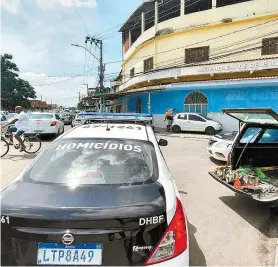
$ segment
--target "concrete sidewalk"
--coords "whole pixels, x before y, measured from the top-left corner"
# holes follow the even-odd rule
[[[154,130],[156,134],[161,135],[159,136],[164,136],[180,138],[193,139],[203,140],[206,141],[210,139],[212,137],[210,136],[202,133],[194,132],[180,132],[182,133],[167,132],[166,129],[162,128],[155,128]]]

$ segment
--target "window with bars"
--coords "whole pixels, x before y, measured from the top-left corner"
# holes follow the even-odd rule
[[[207,97],[203,94],[199,92],[192,92],[185,98],[184,105],[184,111],[187,112],[197,113],[205,115],[207,115],[208,109],[208,101]]]
[[[185,49],[185,63],[190,63],[199,62],[208,61],[209,59],[209,46],[203,46],[205,47],[201,47]]]
[[[145,60],[144,61],[144,72],[149,72],[147,71],[153,70],[153,57],[149,58]]]
[[[278,37],[273,37],[269,38],[266,38],[262,39],[262,48],[261,55],[269,55],[278,54]]]
[[[191,2],[193,3],[186,3],[186,0],[185,3],[184,14],[188,14],[201,11],[207,10],[212,8],[212,1],[210,0],[201,0],[195,1],[197,0],[193,1]]]
[[[130,71],[130,78],[134,77],[135,73],[135,68],[132,68]]]
[[[236,4],[249,1],[253,1],[251,0],[217,0],[216,3],[216,7],[222,7],[224,6]]]

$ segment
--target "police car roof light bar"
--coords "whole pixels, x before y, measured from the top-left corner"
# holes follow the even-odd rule
[[[79,116],[88,116],[91,118],[105,119],[106,118],[128,119],[134,119],[147,120],[151,120],[152,118],[152,114],[142,113],[102,113],[90,112],[86,112],[84,113],[80,113]]]
[[[137,123],[146,124],[151,122],[153,118],[151,114],[131,113],[94,113],[90,112],[92,113],[81,113],[80,116],[84,116],[84,117],[88,116],[88,119],[83,123],[85,124],[98,123],[103,122],[108,123],[106,122],[116,123],[114,122],[123,123],[129,123],[133,122]]]

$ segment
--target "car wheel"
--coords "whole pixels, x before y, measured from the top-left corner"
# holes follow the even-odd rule
[[[64,125],[61,133],[62,135],[64,132]]]
[[[55,135],[54,134],[55,138],[59,136],[61,133],[60,132],[60,128],[58,128],[58,130],[56,134]]]
[[[180,126],[176,125],[175,124],[172,128],[173,132],[178,133],[182,132],[181,131],[181,130]]]
[[[205,133],[208,135],[214,135],[215,133],[215,129],[212,127],[210,126],[205,129]]]

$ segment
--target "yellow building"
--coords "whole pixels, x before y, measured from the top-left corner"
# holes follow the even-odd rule
[[[278,0],[162,0],[154,1],[144,1],[122,26],[123,46],[122,80],[118,90],[127,93],[124,97],[114,100],[114,104],[121,104],[123,112],[150,112],[154,114],[156,126],[164,127],[163,118],[166,108],[175,108],[181,111],[187,111],[208,114],[213,118],[221,121],[226,129],[234,128],[234,123],[221,114],[221,109],[231,107],[256,107],[269,106],[278,111],[278,81],[275,76],[278,76]]]

